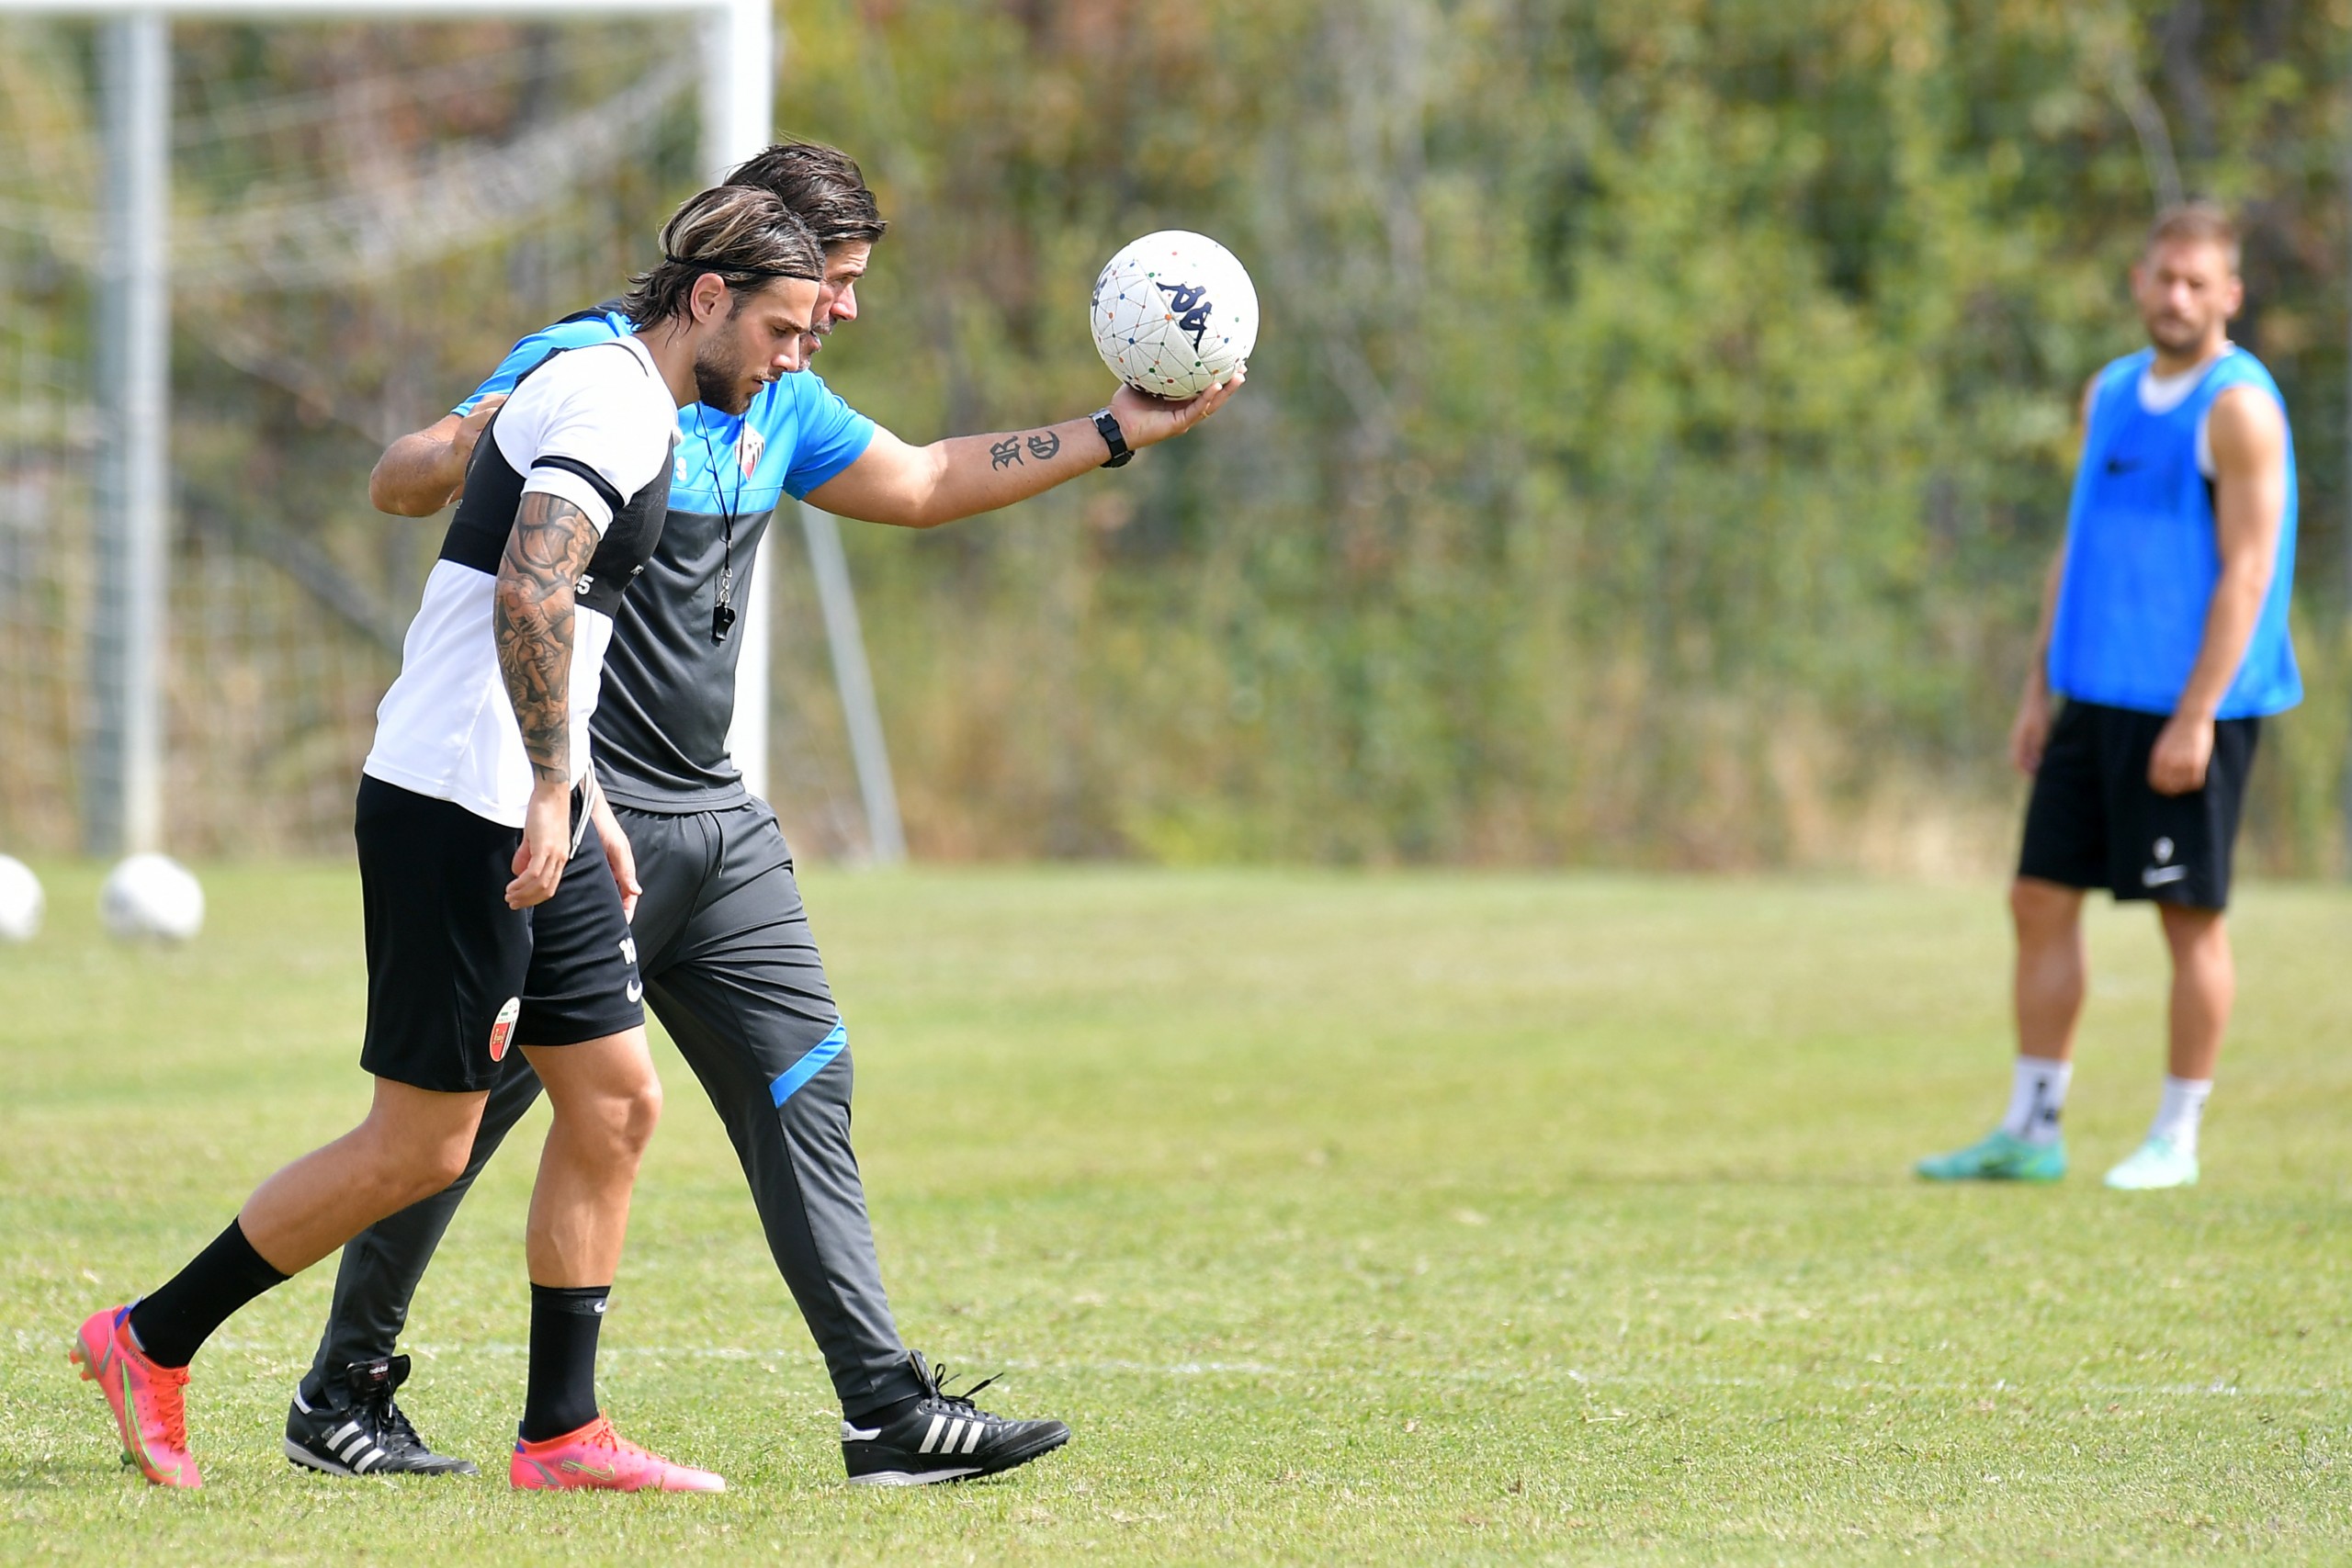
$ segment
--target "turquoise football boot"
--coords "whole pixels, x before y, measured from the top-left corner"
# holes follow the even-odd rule
[[[1998,1128],[1982,1141],[1959,1150],[1922,1159],[1916,1167],[1917,1176],[1934,1181],[2003,1180],[2044,1183],[2058,1181],[2067,1171],[2067,1158],[2062,1139],[2042,1145],[2030,1144]]]
[[[2199,1165],[2194,1155],[2183,1151],[2165,1137],[2151,1136],[2132,1155],[2107,1173],[2105,1183],[2109,1188],[2125,1190],[2147,1190],[2195,1186],[2199,1179]]]

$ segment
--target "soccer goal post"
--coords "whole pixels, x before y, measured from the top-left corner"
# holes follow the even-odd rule
[[[699,26],[700,165],[711,179],[767,146],[773,135],[775,40],[769,0],[0,0],[0,14],[87,17],[99,22],[105,179],[97,272],[96,390],[100,428],[95,497],[96,590],[91,649],[92,734],[83,772],[85,846],[100,854],[161,850],[164,835],[164,660],[170,548],[170,265],[167,247],[172,132],[170,28],[174,17],[259,21],[550,19],[676,15]],[[809,513],[803,519],[876,861],[901,858],[903,840],[854,603],[832,519]],[[772,580],[747,605],[729,750],[754,794],[768,792]]]

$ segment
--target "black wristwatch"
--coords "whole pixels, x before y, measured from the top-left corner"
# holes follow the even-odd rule
[[[1127,464],[1135,455],[1126,443],[1122,428],[1108,406],[1095,412],[1091,416],[1092,423],[1108,446],[1111,456],[1101,467],[1116,468]]]

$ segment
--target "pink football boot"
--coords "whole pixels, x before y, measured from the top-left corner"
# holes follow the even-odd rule
[[[607,1417],[602,1416],[572,1432],[537,1442],[517,1441],[510,1466],[510,1482],[515,1489],[605,1489],[620,1491],[720,1492],[726,1489],[724,1479],[715,1473],[674,1464],[618,1436]]]
[[[202,1485],[198,1470],[187,1445],[183,1391],[189,1376],[186,1368],[169,1369],[155,1365],[136,1344],[127,1323],[128,1305],[96,1312],[80,1326],[68,1358],[80,1366],[82,1380],[97,1382],[115,1416],[126,1461],[135,1465],[147,1481],[156,1485],[194,1489]]]

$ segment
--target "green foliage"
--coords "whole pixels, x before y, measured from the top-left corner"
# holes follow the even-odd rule
[[[873,309],[822,367],[852,399],[910,435],[1040,419],[1100,393],[1078,307],[1092,266],[1125,236],[1165,222],[1217,233],[1254,268],[1267,321],[1246,397],[1193,446],[948,538],[858,540],[860,575],[880,596],[882,682],[915,795],[919,844],[1206,857],[1932,863],[1957,836],[1975,859],[2007,833],[1999,750],[2043,565],[2063,525],[2074,396],[2091,370],[2138,342],[2120,277],[2153,208],[2150,164],[2123,106],[2145,69],[2174,119],[2184,178],[2247,211],[2256,314],[2244,335],[2279,372],[2304,437],[2307,581],[2339,558],[2340,306],[2327,250],[2341,208],[2326,159],[2335,97],[2293,64],[2333,48],[2333,19],[2277,6],[2073,9],[1985,4],[1283,4],[1005,7],[915,1],[796,12],[787,122],[863,151],[898,222],[866,291]],[[2326,795],[2270,785],[2256,830],[2278,863],[2319,864],[2333,836]]]
[[[910,440],[1069,417],[1108,394],[1082,323],[1093,273],[1125,239],[1170,224],[1217,234],[1254,270],[1266,321],[1248,391],[1202,435],[1001,515],[919,537],[853,529],[851,546],[914,846],[927,855],[1921,867],[1997,863],[2013,841],[2017,785],[1999,760],[2041,569],[2060,536],[2076,391],[2099,365],[2140,342],[2121,278],[2162,188],[2214,194],[2245,216],[2251,309],[2239,332],[2286,388],[2304,474],[2301,635],[2314,701],[2272,732],[2253,811],[2254,858],[2275,870],[2334,863],[2344,726],[2345,390],[2342,8],[2256,0],[793,0],[784,6],[779,124],[860,156],[895,225],[820,372]],[[273,578],[274,598],[220,562],[269,573],[299,545],[405,616],[439,528],[374,516],[357,482],[383,436],[435,419],[517,333],[610,293],[695,175],[683,100],[626,161],[520,231],[373,280],[183,293],[175,442],[192,589],[180,606],[175,829],[189,847],[337,846],[390,638]],[[356,185],[465,141],[496,144],[599,100],[682,47],[652,25],[254,27],[179,26],[184,219]],[[10,227],[31,203],[86,196],[86,29],[12,24],[0,125],[39,152],[0,180],[11,311],[58,366],[82,357],[76,275]],[[780,536],[768,581],[786,607],[778,639],[780,806],[805,842],[839,847],[850,786],[803,565]],[[59,843],[74,737],[60,701],[20,721],[1,702],[0,836]],[[8,659],[52,682],[83,659],[74,593],[58,590],[53,640]],[[230,580],[239,603],[285,604],[220,642]]]

